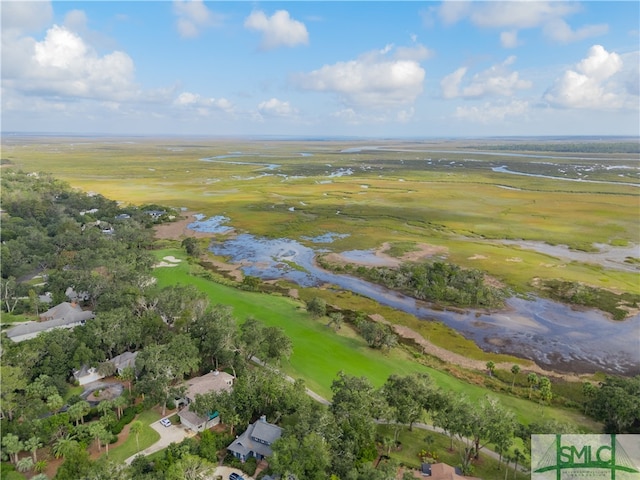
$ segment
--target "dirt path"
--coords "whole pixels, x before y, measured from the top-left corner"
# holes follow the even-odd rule
[[[160,239],[180,240],[189,237],[202,238],[213,237],[214,234],[206,232],[200,232],[188,229],[188,225],[198,220],[196,217],[197,213],[192,211],[186,211],[181,213],[181,218],[175,221],[158,225],[154,228],[155,232],[155,238]]]
[[[434,344],[427,340],[418,333],[405,326],[392,324],[386,320],[379,314],[369,315],[372,320],[386,324],[392,327],[394,331],[399,337],[412,340],[422,348],[423,353],[434,356],[445,362],[468,369],[473,369],[482,371],[486,369],[486,362],[479,360],[472,359],[445,349]],[[523,371],[532,372],[540,375],[558,378],[568,381],[583,381],[583,379],[577,375],[565,374],[543,369],[534,363],[527,362],[528,363],[519,365]],[[514,363],[509,363],[503,362],[495,364],[497,369],[510,370]]]

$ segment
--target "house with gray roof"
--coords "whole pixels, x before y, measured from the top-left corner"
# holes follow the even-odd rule
[[[73,376],[75,381],[81,386],[82,386],[102,379],[106,377],[100,373],[97,368],[88,366],[89,365],[83,365],[81,368],[73,371]]]
[[[131,367],[135,369],[135,362],[138,352],[129,352],[127,351],[107,361],[113,364],[118,375],[121,375],[124,369],[128,367]]]
[[[7,331],[7,337],[17,343],[26,340],[34,338],[42,332],[58,328],[73,328],[79,325],[85,324],[87,320],[96,318],[92,311],[85,311],[75,303],[64,302],[40,314],[40,322],[27,322],[12,328]]]
[[[257,421],[252,424],[231,444],[227,448],[234,456],[244,462],[250,457],[254,457],[259,461],[273,453],[271,447],[274,442],[282,436],[282,429],[276,425],[266,422],[266,416],[262,415]]]
[[[230,391],[233,387],[234,377],[228,373],[215,370],[208,373],[202,376],[193,378],[186,382],[187,392],[186,390],[185,398],[177,400],[176,404],[187,405],[178,412],[181,422],[184,426],[194,431],[199,432],[221,423],[218,411],[211,412],[205,415],[200,415],[191,410],[190,405],[196,400],[196,395],[200,395],[212,392]]]

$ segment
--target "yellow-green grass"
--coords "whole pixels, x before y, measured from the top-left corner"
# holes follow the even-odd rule
[[[306,311],[301,303],[290,298],[244,291],[217,284],[203,278],[190,276],[187,262],[183,261],[175,267],[154,269],[154,274],[160,287],[178,284],[193,284],[208,296],[212,304],[231,305],[238,322],[243,322],[247,317],[252,316],[267,325],[281,327],[293,343],[293,353],[289,361],[283,363],[281,368],[292,377],[304,379],[307,386],[326,398],[331,398],[330,386],[339,371],[356,376],[365,376],[377,387],[381,386],[391,374],[405,375],[414,372],[427,372],[441,388],[466,395],[473,400],[477,400],[488,394],[496,397],[508,408],[514,411],[519,420],[527,424],[544,417],[564,421],[588,430],[597,431],[600,427],[577,412],[549,407],[541,408],[531,401],[489,391],[482,387],[463,382],[446,373],[421,365],[400,348],[393,349],[388,354],[369,348],[361,338],[352,334],[345,327],[345,334],[337,334],[326,326],[326,320],[313,320]],[[167,249],[155,252],[159,259],[170,254],[184,260],[185,254],[177,249]]]
[[[160,414],[153,410],[146,410],[134,419],[141,421],[143,426],[138,437],[140,450],[136,441],[136,435],[130,433],[125,441],[119,446],[109,451],[109,459],[117,463],[120,463],[139,452],[152,445],[160,439],[160,434],[149,426],[150,424],[160,419]]]
[[[362,312],[369,315],[374,314],[382,315],[384,319],[394,324],[402,325],[410,328],[432,343],[447,350],[466,357],[485,362],[490,360],[496,363],[504,362],[515,363],[525,366],[533,362],[505,354],[499,354],[486,352],[479,348],[475,342],[466,338],[440,321],[421,320],[414,316],[405,312],[379,304],[373,300],[350,292],[336,292],[329,290],[306,289],[300,291],[301,298],[309,300],[315,296],[323,298],[328,304],[337,306],[341,308],[358,312]]]
[[[503,157],[484,156],[480,162],[470,162],[463,168],[448,169],[443,166],[426,168],[424,162],[399,162],[414,157],[425,158],[432,155],[418,152],[377,152],[365,155],[336,155],[332,153],[350,145],[290,142],[254,143],[142,139],[135,144],[118,144],[103,142],[71,146],[68,139],[51,140],[48,145],[34,143],[23,146],[5,145],[3,155],[22,169],[48,171],[82,189],[99,192],[113,199],[136,204],[157,203],[189,208],[210,215],[225,213],[237,229],[260,235],[298,238],[332,231],[351,234],[329,246],[335,250],[378,247],[385,242],[425,242],[448,246],[450,258],[461,265],[480,267],[520,291],[530,290],[533,278],[555,278],[640,294],[640,288],[632,273],[605,270],[575,262],[569,263],[511,246],[488,245],[483,239],[526,239],[590,249],[591,243],[637,243],[638,189],[630,186],[568,182],[491,172],[485,164],[487,160],[505,161]],[[257,165],[204,162],[199,159],[233,151],[267,153],[273,157],[243,157],[227,161],[253,162]],[[264,163],[279,163],[288,174],[301,173],[305,178],[265,176]],[[353,167],[354,175],[328,179],[326,173],[345,167]],[[470,156],[466,151],[432,156],[460,160]],[[314,157],[299,157],[299,151],[312,151]],[[488,256],[486,260],[468,260],[475,255]],[[521,262],[506,261],[517,257]]]
[[[390,457],[398,462],[402,463],[408,467],[418,469],[421,463],[418,455],[423,449],[434,453],[438,456],[437,460],[456,467],[461,464],[458,440],[454,440],[454,451],[449,451],[450,443],[449,436],[416,428],[409,432],[408,427],[403,427],[398,438],[402,447],[398,450],[392,449]],[[491,457],[481,450],[480,459],[472,463],[474,469],[472,475],[487,480],[503,480],[505,476],[505,463],[499,465],[498,460]],[[378,428],[378,433],[381,437],[386,436],[393,438],[394,433],[392,427],[381,424]],[[518,480],[524,480],[529,478],[529,474],[518,471],[514,477]],[[508,478],[513,479],[515,474],[512,462],[509,469]],[[424,440],[429,437],[429,444]],[[529,462],[525,460],[525,466]]]

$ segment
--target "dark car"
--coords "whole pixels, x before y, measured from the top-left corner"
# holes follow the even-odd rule
[[[244,480],[244,477],[234,472],[232,472],[229,477],[229,480]]]

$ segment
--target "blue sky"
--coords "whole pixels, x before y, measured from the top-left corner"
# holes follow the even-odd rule
[[[412,137],[524,135],[639,135],[640,71],[640,6],[639,2],[487,1],[407,2],[204,2],[200,1],[126,2],[33,2],[2,0],[2,131],[128,134],[261,135]]]

